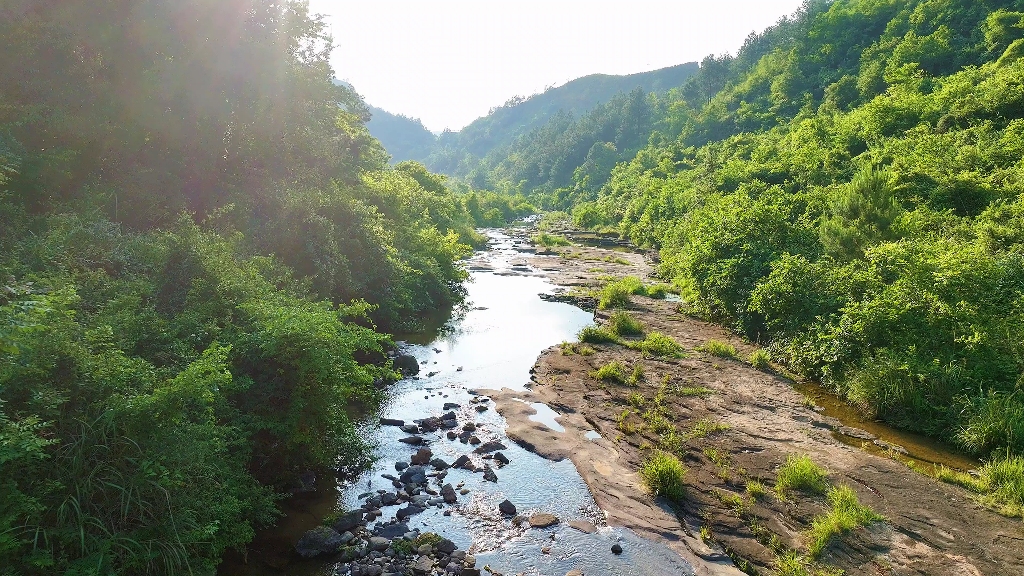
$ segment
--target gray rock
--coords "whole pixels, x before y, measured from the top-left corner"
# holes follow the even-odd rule
[[[449,468],[449,464],[444,461],[443,459],[439,458],[432,458],[429,463],[435,470],[444,470]]]
[[[545,528],[559,523],[559,519],[551,513],[536,513],[530,516],[529,521],[530,526],[534,528]]]
[[[403,471],[399,480],[404,483],[409,484],[420,484],[426,482],[426,472],[423,466],[411,466]]]
[[[381,495],[381,503],[383,506],[387,506],[395,504],[398,500],[397,494],[392,492],[386,492]]]
[[[484,443],[474,449],[474,453],[483,454],[497,451],[498,450],[502,450],[508,448],[503,444],[496,441],[491,441]]]
[[[439,552],[446,555],[451,555],[458,547],[450,540],[446,539],[442,539],[434,548]]]
[[[408,436],[410,437],[401,438],[397,441],[407,444],[412,445],[422,445],[424,441],[422,437],[418,436]]]
[[[420,430],[416,424],[409,424],[399,427],[402,431],[408,434],[418,434]]]
[[[450,504],[457,502],[457,496],[454,487],[450,483],[443,485],[441,493],[444,502]]]
[[[624,551],[623,550],[620,544],[616,543],[612,545],[611,550],[614,554],[618,555],[622,553]]]
[[[313,558],[320,555],[336,553],[342,544],[342,536],[336,531],[331,528],[323,526],[319,526],[306,532],[299,540],[295,547],[296,552],[304,558]]]
[[[428,463],[433,455],[432,451],[428,448],[421,448],[412,456],[410,460],[413,465],[424,465]]]
[[[498,478],[493,470],[489,465],[485,465],[483,471],[483,480],[498,483]]]
[[[467,455],[462,455],[452,463],[452,468],[459,468],[471,471],[475,471],[475,467],[470,459]]]
[[[380,418],[379,423],[383,426],[397,426],[399,427],[404,426],[405,422],[402,420],[398,419],[384,418]]]
[[[400,461],[395,463],[395,467],[396,471],[401,471],[405,469],[409,466],[409,464],[405,462]]]
[[[389,539],[393,539],[405,536],[409,531],[408,525],[404,523],[396,523],[388,525],[375,527],[374,534]]]
[[[423,555],[418,558],[412,566],[412,570],[414,574],[423,575],[429,574],[432,570],[434,566],[434,561],[430,556]]]
[[[399,354],[393,359],[392,363],[393,367],[405,377],[412,376],[418,374],[420,370],[418,361],[414,356],[406,354]]]
[[[399,509],[396,513],[396,518],[401,521],[409,517],[420,513],[424,511],[424,508],[418,505],[410,503],[405,507]]]
[[[443,407],[443,410],[451,410],[460,408],[461,406],[460,404],[452,402],[446,402]]]
[[[343,515],[337,518],[331,527],[338,533],[343,533],[351,530],[362,524],[363,513],[357,510]]]
[[[506,515],[515,516],[517,513],[517,509],[515,505],[507,499],[500,503],[498,507],[501,512]]]
[[[492,458],[502,466],[509,464],[510,460],[501,452],[496,452]]]
[[[379,536],[372,536],[369,540],[369,546],[371,550],[378,551],[384,551],[390,546],[391,542],[389,539]]]

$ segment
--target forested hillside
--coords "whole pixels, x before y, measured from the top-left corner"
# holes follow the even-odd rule
[[[429,156],[437,142],[437,137],[426,128],[420,120],[411,118],[400,114],[394,114],[378,108],[370,106],[369,110],[371,117],[366,126],[370,132],[384,147],[391,156],[393,162],[398,162],[412,160],[423,161]]]
[[[385,151],[366,129],[367,108],[352,90],[332,83],[331,40],[301,2],[187,0],[172,2],[10,1],[2,6],[0,57],[0,574],[210,574],[226,548],[244,548],[258,527],[275,521],[278,501],[309,469],[327,477],[367,457],[347,415],[378,400],[378,385],[394,376],[383,352],[390,342],[383,331],[416,327],[420,316],[460,301],[464,271],[456,262],[477,238],[462,200],[420,164],[388,165]]]
[[[532,198],[550,208],[571,208],[578,225],[614,229],[637,244],[661,248],[661,273],[678,287],[695,312],[728,325],[771,348],[774,357],[801,374],[817,379],[866,412],[899,426],[951,440],[980,456],[1021,455],[1024,447],[1024,119],[1024,2],[1018,0],[808,0],[797,13],[749,39],[734,57],[707,58],[654,122],[657,132],[633,158],[616,166],[597,195],[573,186],[550,193],[541,185]]]
[[[554,188],[572,183],[575,170],[589,161],[584,171],[607,173],[616,161],[629,159],[647,142],[653,110],[661,100],[656,96],[682,84],[697,71],[697,63],[688,63],[653,71],[621,76],[595,74],[572,80],[564,85],[527,98],[515,97],[458,132],[446,131],[435,139],[419,121],[373,109],[374,116],[367,125],[373,135],[382,142],[394,161],[414,160],[423,162],[432,170],[463,179],[477,189],[532,189],[542,185]]]

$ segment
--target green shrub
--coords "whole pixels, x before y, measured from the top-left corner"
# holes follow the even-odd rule
[[[590,373],[591,377],[604,381],[609,381],[621,384],[627,383],[627,368],[621,362],[613,361]]]
[[[683,357],[683,348],[680,344],[670,337],[658,332],[650,332],[643,341],[629,343],[630,347],[638,350],[650,356],[677,358]]]
[[[612,313],[609,318],[607,325],[612,332],[619,336],[627,336],[642,335],[644,331],[644,327],[642,323],[627,311],[620,310]]]
[[[679,459],[675,456],[666,452],[658,451],[643,462],[639,471],[642,480],[654,495],[664,497],[676,502],[681,502],[685,496],[685,488],[683,481],[686,471]]]
[[[617,336],[607,329],[595,326],[587,326],[580,331],[576,338],[581,342],[594,344],[609,343],[614,343],[618,342]]]
[[[737,358],[737,353],[735,347],[731,344],[714,339],[710,339],[704,344],[695,348],[698,350],[714,356],[725,358]]]
[[[671,289],[669,285],[659,283],[657,284],[650,285],[645,288],[645,292],[648,297],[655,299],[664,299]]]
[[[745,490],[748,495],[755,499],[761,499],[767,495],[767,489],[763,483],[757,480],[749,480],[746,484]]]
[[[643,366],[641,362],[637,361],[634,365],[633,369],[627,382],[628,385],[633,386],[637,386],[644,380],[645,376]]]
[[[806,455],[792,455],[787,456],[777,475],[775,490],[778,495],[783,498],[789,490],[799,490],[811,493],[824,494],[828,488],[827,472],[817,465]]]
[[[759,370],[764,370],[770,368],[770,356],[764,349],[757,349],[750,353],[749,359],[750,365]]]
[[[829,505],[825,513],[814,518],[808,534],[808,552],[812,558],[818,557],[833,537],[873,522],[885,520],[884,518],[860,503],[854,491],[847,485],[832,488],[828,491],[827,498]]]
[[[599,309],[618,308],[623,308],[631,305],[631,296],[637,294],[645,294],[645,289],[643,283],[639,278],[632,276],[627,276],[618,280],[610,282],[603,287],[599,293]]]
[[[570,246],[571,242],[563,236],[559,235],[550,234],[546,232],[542,232],[531,237],[533,243],[547,248],[565,246]]]

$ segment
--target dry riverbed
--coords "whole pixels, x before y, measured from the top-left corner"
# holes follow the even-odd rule
[[[493,395],[500,413],[508,420],[508,437],[550,459],[571,458],[612,525],[628,527],[643,536],[664,542],[693,564],[698,575],[741,574],[738,565],[750,573],[774,574],[779,549],[807,555],[806,535],[813,518],[822,514],[827,504],[824,496],[793,491],[784,500],[773,493],[777,471],[788,455],[804,454],[828,471],[830,484],[850,486],[862,503],[886,518],[833,539],[820,555],[818,566],[839,568],[851,575],[1024,575],[1024,532],[1021,521],[1003,517],[976,503],[966,491],[914,471],[901,462],[841,443],[833,433],[842,423],[824,415],[786,379],[743,361],[755,348],[724,329],[680,313],[675,303],[634,296],[631,312],[648,330],[670,335],[686,349],[680,359],[646,358],[639,352],[618,344],[592,344],[593,354],[566,353],[558,346],[545,350],[534,367],[530,393],[504,391]],[[567,288],[600,285],[602,277],[632,275],[647,279],[653,268],[648,255],[573,245],[542,252],[529,263],[547,273],[553,282]],[[636,471],[663,439],[665,429],[660,414],[682,439],[686,497],[678,507],[648,495]],[[636,386],[603,382],[590,374],[613,360],[631,369],[641,364],[644,376]],[[534,419],[530,402],[544,402],[558,414],[561,433]],[[712,339],[731,344],[738,352],[736,359],[713,356],[694,350]],[[602,323],[608,316],[602,311],[597,316]],[[849,435],[859,431],[842,428]]]

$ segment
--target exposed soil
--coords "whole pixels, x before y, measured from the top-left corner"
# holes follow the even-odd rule
[[[534,366],[532,394],[504,391],[493,396],[509,425],[508,436],[547,458],[572,459],[611,524],[627,527],[644,536],[664,541],[694,565],[698,575],[740,574],[739,566],[749,573],[773,574],[772,539],[801,554],[806,551],[805,533],[812,519],[825,509],[825,497],[794,492],[784,501],[772,493],[777,471],[788,454],[805,454],[828,470],[831,483],[850,485],[862,502],[887,519],[842,535],[827,547],[818,561],[856,575],[1024,575],[1024,523],[998,515],[975,502],[965,490],[930,478],[897,461],[840,443],[832,433],[842,423],[821,413],[782,376],[758,370],[741,360],[715,357],[693,350],[711,339],[731,343],[744,359],[755,348],[721,327],[681,314],[673,302],[634,297],[632,312],[647,328],[673,337],[688,351],[684,359],[643,358],[639,352],[616,344],[592,345],[593,355],[564,354],[558,346],[545,351]],[[644,417],[661,391],[663,414],[684,439],[687,497],[678,508],[647,494],[636,472],[645,458],[664,436],[653,431],[652,418]],[[547,272],[554,283],[567,287],[597,285],[601,276],[648,276],[653,268],[648,255],[588,247],[555,248],[574,257],[536,257],[531,264]],[[599,381],[589,374],[614,359],[630,368],[642,363],[645,377],[636,387]],[[535,410],[513,398],[545,403],[557,412],[564,432],[559,433],[529,418]],[[699,438],[689,434],[700,421],[724,424],[727,428]],[[746,493],[746,485],[755,479],[767,487],[769,493],[756,499]],[[583,434],[595,430],[602,438],[590,441]]]

